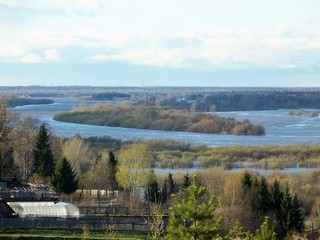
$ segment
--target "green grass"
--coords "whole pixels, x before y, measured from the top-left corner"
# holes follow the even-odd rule
[[[118,239],[130,239],[134,240],[147,239],[147,233],[131,232],[121,233],[117,232],[117,233],[94,232],[72,231],[53,230],[37,229],[29,230],[15,229],[0,229],[0,239],[14,240],[27,239],[42,240],[46,239],[51,240],[60,240],[64,239],[69,240],[89,240],[93,239],[97,240]]]

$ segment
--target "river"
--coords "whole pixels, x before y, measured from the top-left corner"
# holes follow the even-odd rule
[[[261,124],[265,127],[266,135],[262,136],[245,136],[227,135],[179,132],[135,129],[117,127],[97,126],[59,122],[53,120],[53,115],[60,111],[67,111],[75,107],[82,106],[90,106],[97,102],[65,101],[60,99],[53,104],[43,105],[33,105],[16,107],[12,110],[19,112],[22,117],[30,116],[37,119],[41,122],[46,122],[51,128],[54,134],[60,136],[67,138],[79,133],[82,137],[99,136],[109,136],[116,139],[125,140],[167,139],[181,141],[193,144],[201,144],[209,146],[238,145],[278,145],[301,144],[307,145],[320,143],[320,117],[296,116],[291,116],[287,113],[293,109],[286,109],[259,111],[249,111],[219,112],[215,114],[226,117],[232,117],[238,120],[242,120],[248,118],[253,124]]]

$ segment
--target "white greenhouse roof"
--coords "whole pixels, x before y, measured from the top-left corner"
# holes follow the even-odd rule
[[[64,218],[73,217],[79,217],[79,209],[75,205],[68,203],[60,202],[56,203],[52,202],[8,202],[8,204],[21,218],[30,217],[60,217]]]

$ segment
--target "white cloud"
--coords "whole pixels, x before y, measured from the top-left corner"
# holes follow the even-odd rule
[[[234,68],[250,66],[262,66],[269,67],[292,66],[298,67],[315,64],[312,60],[318,57],[320,49],[320,31],[304,33],[300,28],[296,29],[284,23],[270,26],[264,26],[257,30],[256,26],[243,24],[223,25],[219,27],[210,24],[199,27],[185,27],[190,25],[204,24],[202,20],[195,24],[186,22],[182,28],[179,24],[173,29],[181,29],[173,32],[171,26],[177,23],[164,21],[173,19],[170,14],[177,13],[177,21],[181,23],[180,14],[183,20],[188,12],[186,6],[181,7],[186,11],[182,12],[175,8],[184,2],[172,3],[168,1],[163,5],[157,1],[159,7],[169,6],[173,8],[164,13],[163,24],[171,30],[165,31],[155,28],[151,28],[153,20],[151,13],[157,12],[156,9],[140,9],[144,7],[143,3],[150,7],[152,3],[139,0],[136,6],[139,9],[120,8],[126,6],[126,0],[122,0],[115,4],[110,1],[86,0],[72,0],[68,1],[58,0],[49,3],[39,0],[14,1],[6,0],[0,0],[0,4],[13,6],[16,4],[20,12],[31,10],[35,12],[35,19],[27,20],[24,28],[18,24],[14,27],[3,27],[7,32],[0,32],[0,61],[21,61],[48,62],[84,60],[91,63],[105,61],[122,61],[142,65],[168,66],[177,68],[192,67],[223,68]],[[138,27],[131,28],[131,22],[135,22]],[[189,1],[186,5],[191,6],[193,1]],[[143,14],[141,16],[133,17],[137,13]],[[6,24],[0,22],[0,28]],[[143,19],[144,14],[150,18]],[[127,19],[127,13],[132,17]],[[129,6],[135,6],[131,2]],[[205,13],[207,19],[209,13]],[[161,20],[157,19],[158,25]],[[162,14],[158,13],[157,18]],[[14,28],[18,26],[18,30]]]
[[[21,62],[26,63],[39,63],[41,61],[41,57],[37,54],[34,53],[30,53],[26,55],[21,58]]]
[[[0,5],[9,6],[15,6],[17,4],[16,0],[0,0]]]
[[[77,7],[80,11],[89,12],[87,13],[94,12],[95,12],[101,9],[102,5],[101,5],[100,1],[96,0],[76,0],[75,3],[76,9]]]
[[[61,55],[59,51],[55,49],[45,49],[44,52],[44,58],[49,61],[59,61],[61,59]]]
[[[147,38],[136,38],[133,36],[128,37],[126,44],[115,46],[110,42],[104,42],[103,38],[98,40],[101,44],[114,49],[114,53],[110,54],[103,54],[103,46],[101,53],[97,55],[92,55],[85,59],[89,62],[96,62],[116,60],[117,61],[124,61],[136,64],[177,67],[192,67],[196,68],[200,66],[210,68],[227,68],[256,66],[273,67],[290,66],[294,65],[296,66],[311,65],[310,61],[301,62],[301,50],[307,47],[317,47],[319,38],[317,34],[306,36],[296,35],[289,37],[282,33],[276,32],[276,33],[260,31],[256,32],[246,29],[237,32],[229,30],[216,30],[210,31],[206,30],[200,31],[178,33],[173,35],[158,37],[147,35]],[[303,53],[306,58],[314,58],[316,52],[309,51]],[[171,46],[167,46],[167,39],[174,42],[176,38],[180,45],[174,44]],[[137,44],[137,40],[143,42],[144,44]],[[320,47],[316,48],[320,51]]]

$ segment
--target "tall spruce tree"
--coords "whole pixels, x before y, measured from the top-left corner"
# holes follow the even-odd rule
[[[257,214],[261,216],[263,216],[267,214],[270,210],[272,210],[269,187],[264,177],[260,177],[254,181],[253,184],[253,188],[254,193],[253,197],[252,202],[253,211]]]
[[[51,183],[55,190],[60,193],[66,194],[70,194],[74,192],[78,189],[78,181],[76,178],[76,174],[74,170],[72,169],[71,165],[67,159],[66,157],[63,157],[58,163],[53,174],[51,179]]]
[[[109,153],[109,170],[110,168],[109,179],[110,185],[113,191],[119,189],[116,178],[116,174],[118,166],[118,162],[116,158],[114,153],[111,150]]]
[[[161,201],[161,192],[155,175],[153,175],[147,185],[145,192],[145,199],[150,202],[153,203],[160,203]]]
[[[284,236],[286,236],[289,232],[294,230],[295,231],[301,232],[303,230],[304,226],[304,218],[302,212],[301,205],[297,197],[296,196],[292,197],[288,184],[286,184],[286,186],[283,192],[283,197],[281,203],[281,215],[279,219],[278,220],[280,221]]]
[[[186,193],[186,199],[179,200],[174,194],[172,198],[173,206],[169,210],[169,219],[167,231],[166,239],[174,240],[179,239],[189,240],[215,239],[220,235],[220,224],[221,220],[220,218],[216,219],[214,215],[215,206],[214,201],[214,197],[211,197],[209,201],[203,197],[206,192],[206,188],[199,185],[196,178],[194,176],[191,186],[185,189]]]
[[[283,197],[283,193],[281,190],[280,185],[278,180],[274,180],[274,181],[271,187],[271,201],[273,210],[277,218],[280,218],[281,216],[281,204]]]
[[[169,201],[170,195],[174,193],[176,188],[175,183],[173,179],[173,177],[171,173],[169,173],[168,176],[168,178],[164,180],[164,182],[161,192],[162,190],[162,202],[165,203]]]
[[[293,199],[292,200],[292,215],[294,231],[295,230],[301,233],[305,226],[304,222],[304,218],[303,216],[301,204],[299,200],[298,199],[297,195],[294,195]]]
[[[34,150],[34,155],[33,172],[38,174],[43,178],[51,176],[54,170],[54,162],[51,147],[51,142],[49,132],[47,127],[45,123],[43,123],[40,127],[38,133],[37,132],[36,142]]]

